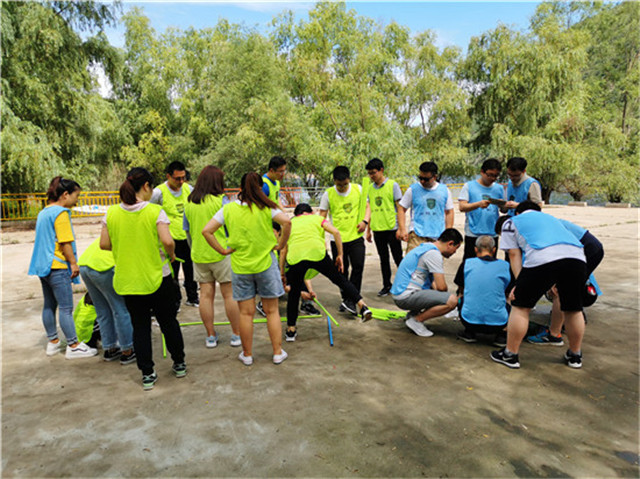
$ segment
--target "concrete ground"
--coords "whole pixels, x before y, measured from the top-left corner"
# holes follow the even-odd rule
[[[314,282],[319,298],[341,324],[333,329],[336,347],[329,347],[325,318],[300,320],[298,341],[284,344],[290,358],[280,366],[272,365],[266,325],[255,326],[254,365],[247,368],[236,359],[239,350],[228,345],[230,326],[220,326],[221,345],[211,351],[204,348],[204,329],[199,326],[183,327],[189,372],[185,380],[172,377],[170,359],[162,359],[159,331],[154,332],[155,359],[159,380],[152,392],[143,392],[137,367],[103,362],[100,357],[74,361],[44,355],[46,340],[40,317],[42,298],[38,279],[26,276],[34,233],[5,227],[2,236],[2,471],[3,477],[190,477],[194,476],[227,477],[638,477],[638,344],[638,209],[547,207],[545,211],[587,227],[605,244],[606,256],[596,273],[605,295],[589,310],[582,370],[572,370],[562,363],[563,347],[523,345],[520,370],[510,370],[488,359],[492,346],[486,343],[466,344],[455,340],[461,324],[441,317],[428,323],[436,336],[422,339],[408,330],[401,320],[360,324],[337,312],[338,291],[322,277]],[[368,245],[363,294],[372,306],[395,309],[391,299],[374,296],[381,286],[375,246]],[[96,219],[75,224],[80,252],[100,231]],[[183,305],[179,320],[198,321],[198,310]],[[462,252],[445,262],[449,286]],[[456,213],[456,225],[461,228],[464,216]],[[216,300],[216,310],[223,312],[221,301]]]

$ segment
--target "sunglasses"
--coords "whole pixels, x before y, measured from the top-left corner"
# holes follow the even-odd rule
[[[421,182],[428,182],[436,178],[434,177],[436,176],[425,177],[427,176],[418,176],[418,180]]]

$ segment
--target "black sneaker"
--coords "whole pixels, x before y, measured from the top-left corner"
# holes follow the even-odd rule
[[[372,313],[367,306],[363,306],[360,311],[360,318],[362,319],[359,321],[363,323],[372,319]]]
[[[109,362],[117,360],[120,358],[122,353],[120,348],[111,348],[106,350],[105,349],[103,356],[103,360]]]
[[[261,314],[264,317],[266,317],[266,314],[263,308],[262,303],[260,300],[257,304],[256,302],[256,309],[260,315]]]
[[[519,359],[518,354],[511,354],[507,355],[504,347],[503,349],[491,352],[490,356],[493,361],[500,363],[510,368],[515,369],[520,368]]]
[[[288,342],[293,342],[296,340],[297,334],[297,329],[292,331],[291,330],[287,330],[285,333],[285,340]]]
[[[188,306],[193,307],[199,307],[199,300],[197,299],[193,300],[188,300],[184,303]]]
[[[341,303],[338,309],[339,312],[346,312],[346,310],[343,305],[342,303]]]
[[[582,367],[582,355],[581,353],[577,354],[573,353],[571,350],[567,350],[567,351],[564,356],[564,358],[568,366],[575,369],[578,369]]]
[[[174,373],[177,378],[182,378],[186,376],[187,372],[186,364],[183,362],[179,363],[174,363],[172,367],[172,369]]]
[[[143,390],[149,390],[153,389],[154,386],[158,379],[157,375],[155,371],[148,375],[143,375],[142,380]]]
[[[461,332],[457,334],[457,339],[463,340],[464,342],[469,343],[476,343],[477,339],[476,334],[472,332],[465,329]]]
[[[500,347],[506,347],[507,338],[507,334],[504,331],[497,334],[496,335],[492,344],[495,346]]]
[[[383,287],[377,294],[378,297],[382,297],[386,296],[390,293],[391,287]]]
[[[357,311],[356,306],[353,301],[349,300],[343,300],[341,304],[341,307],[345,310],[343,311],[348,312],[354,315],[358,315]]]
[[[321,315],[321,313],[314,305],[311,301],[303,301],[300,307],[300,311],[309,315]]]
[[[123,365],[127,365],[132,363],[136,361],[136,356],[135,351],[132,351],[132,352],[128,354],[124,353],[120,356],[120,364]]]

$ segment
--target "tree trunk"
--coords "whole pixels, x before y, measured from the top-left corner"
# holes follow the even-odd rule
[[[549,188],[543,187],[541,188],[542,200],[543,200],[545,204],[549,204],[550,198],[550,196],[553,190]]]

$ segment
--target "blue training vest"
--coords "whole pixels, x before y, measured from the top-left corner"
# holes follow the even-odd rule
[[[585,234],[586,234],[587,230],[569,221],[563,219],[559,219],[559,220],[565,228],[569,231],[579,240],[581,240]]]
[[[469,323],[496,326],[504,325],[508,319],[506,304],[505,290],[510,283],[510,265],[504,260],[484,260],[480,258],[470,258],[465,261],[464,272],[464,285],[463,306],[461,312],[462,318]]]
[[[497,205],[489,205],[486,209],[478,208],[472,211],[466,213],[469,229],[474,235],[479,236],[484,235],[495,236],[495,225],[499,215],[499,210]],[[469,204],[490,198],[499,199],[504,199],[504,190],[502,185],[495,183],[488,187],[486,187],[474,180],[467,183],[469,195]]]
[[[41,277],[45,277],[49,275],[51,271],[51,266],[54,259],[55,247],[57,239],[55,231],[55,221],[59,215],[65,212],[70,215],[70,210],[61,206],[55,205],[43,209],[39,214],[37,218],[34,247],[28,273],[28,275],[35,275]],[[75,239],[72,243],[73,254],[77,257]],[[78,276],[71,281],[75,284],[80,284]],[[65,261],[60,261],[67,265],[70,272],[70,265]],[[73,227],[71,224],[72,232],[73,234]]]
[[[411,185],[412,195],[412,203],[413,225],[415,234],[422,237],[438,238],[445,228],[445,208],[448,197],[448,188],[443,184],[439,183],[435,190],[427,190],[419,184],[415,183]]]
[[[424,253],[437,248],[433,243],[422,243],[412,250],[404,257],[399,266],[390,292],[393,295],[399,295],[405,291],[411,281],[411,276],[416,269],[420,258]],[[428,280],[425,284],[421,285],[422,289],[431,289],[431,281]]]
[[[558,219],[550,215],[536,211],[528,211],[524,213],[516,216],[511,219],[521,236],[523,236],[529,246],[537,250],[545,248],[553,245],[566,244],[582,248],[584,247],[577,238],[568,230],[563,225]]]
[[[515,201],[519,203],[527,200],[530,187],[534,182],[539,183],[535,178],[529,177],[518,186],[515,187],[510,179],[507,186],[507,201]],[[510,217],[515,215],[515,209],[509,209],[507,213]]]

